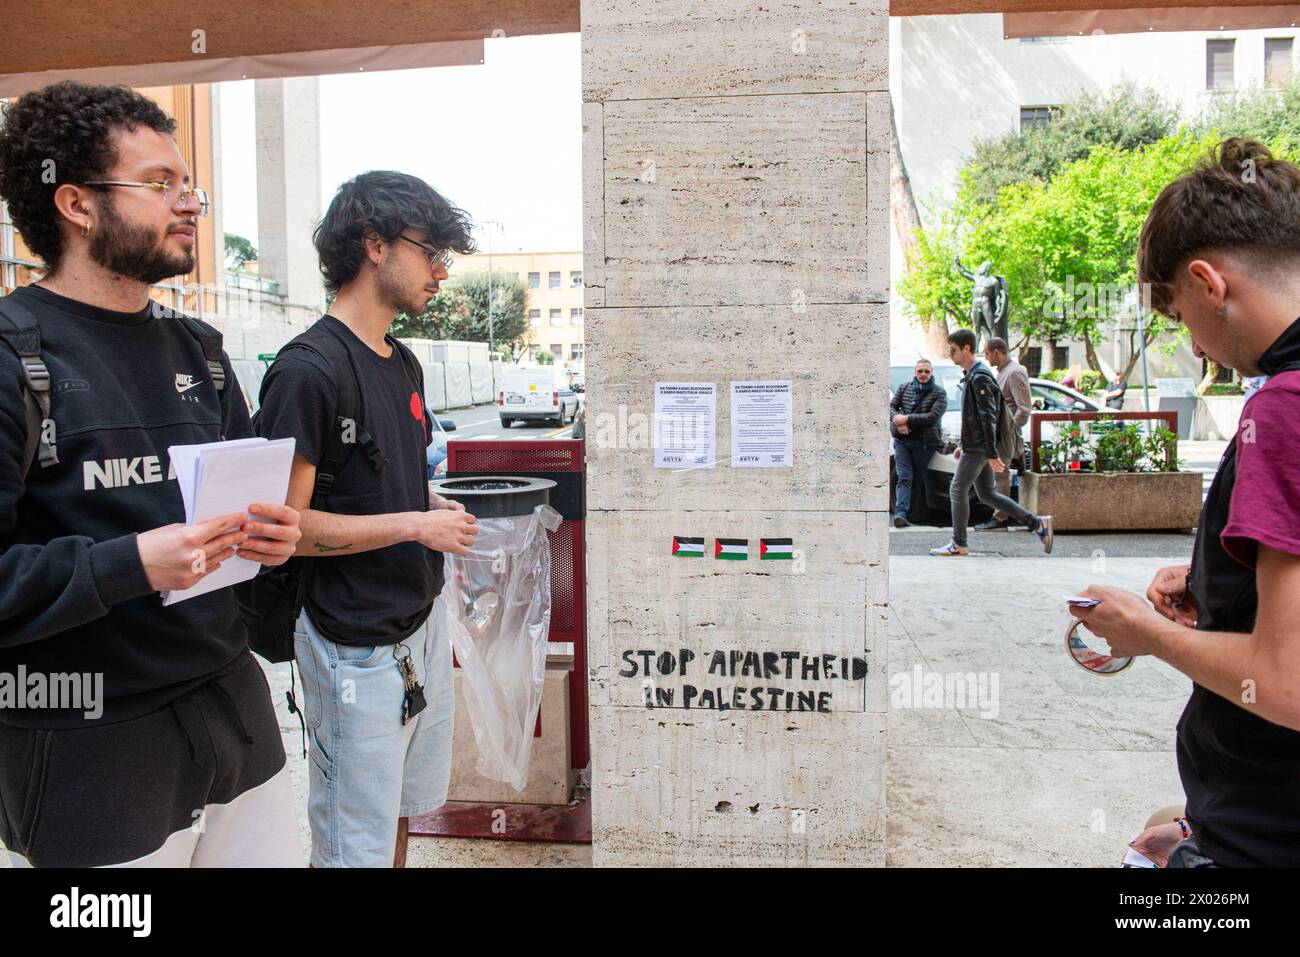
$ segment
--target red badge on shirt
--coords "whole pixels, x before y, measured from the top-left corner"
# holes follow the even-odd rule
[[[414,418],[423,424],[424,420],[424,407],[417,392],[412,392],[409,403],[410,412]]]

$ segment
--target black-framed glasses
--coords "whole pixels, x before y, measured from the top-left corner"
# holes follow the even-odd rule
[[[150,188],[169,197],[173,195],[172,191],[173,183],[169,178],[158,181],[143,182],[133,181],[87,181],[81,185],[103,187],[112,186]],[[199,204],[199,216],[207,216],[210,208],[210,197],[206,190],[199,187],[182,184],[179,193],[175,195],[174,201],[188,205],[189,197],[194,197]]]
[[[435,269],[440,265],[445,269],[449,270],[454,260],[449,251],[432,249],[424,244],[403,234],[399,234],[399,238],[408,242],[420,249],[425,255],[428,260],[431,269]]]

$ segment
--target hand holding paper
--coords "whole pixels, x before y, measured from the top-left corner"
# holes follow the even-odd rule
[[[220,537],[221,547],[209,555],[207,548],[193,547],[191,571],[199,576],[193,584],[163,592],[163,605],[169,605],[253,578],[261,564],[279,564],[290,556],[300,535],[295,511],[284,506],[295,442],[291,438],[273,441],[257,438],[169,448],[169,454],[185,504],[186,522],[192,533],[218,519],[219,527],[233,517],[232,534]]]

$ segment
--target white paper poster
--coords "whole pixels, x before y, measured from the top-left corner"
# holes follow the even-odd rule
[[[716,382],[658,382],[655,386],[654,413],[654,448],[656,468],[678,469],[713,468],[716,463]]]
[[[731,466],[741,468],[787,468],[792,466],[793,444],[792,382],[786,381],[732,381],[731,386]]]

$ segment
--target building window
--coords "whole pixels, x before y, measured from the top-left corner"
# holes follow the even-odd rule
[[[578,288],[582,286],[582,271],[570,271],[570,279],[571,287]]]
[[[1290,81],[1293,53],[1293,38],[1265,38],[1265,86],[1272,88],[1284,87]]]
[[[1060,106],[1028,106],[1020,108],[1020,127],[1022,131],[1033,128],[1046,126],[1060,115]]]
[[[528,289],[540,289],[540,272],[528,272]]]
[[[555,308],[550,310],[549,316],[550,318],[550,324],[553,326],[560,326],[563,324],[562,313],[562,309]]]
[[[528,314],[529,316],[529,322],[531,326],[538,326],[540,323],[540,309],[530,309]]]
[[[555,358],[558,360],[562,359],[563,355],[563,344],[551,344],[550,350]]]
[[[571,358],[574,360],[579,360],[583,358],[583,346],[579,344],[574,344],[571,349]]]
[[[561,273],[558,271],[552,271],[548,273],[549,288],[553,289],[557,289],[561,288]]]
[[[580,325],[583,321],[583,308],[576,307],[571,308],[570,319],[572,325]]]
[[[1225,90],[1234,88],[1234,63],[1235,39],[1211,39],[1206,41],[1206,90]]]

